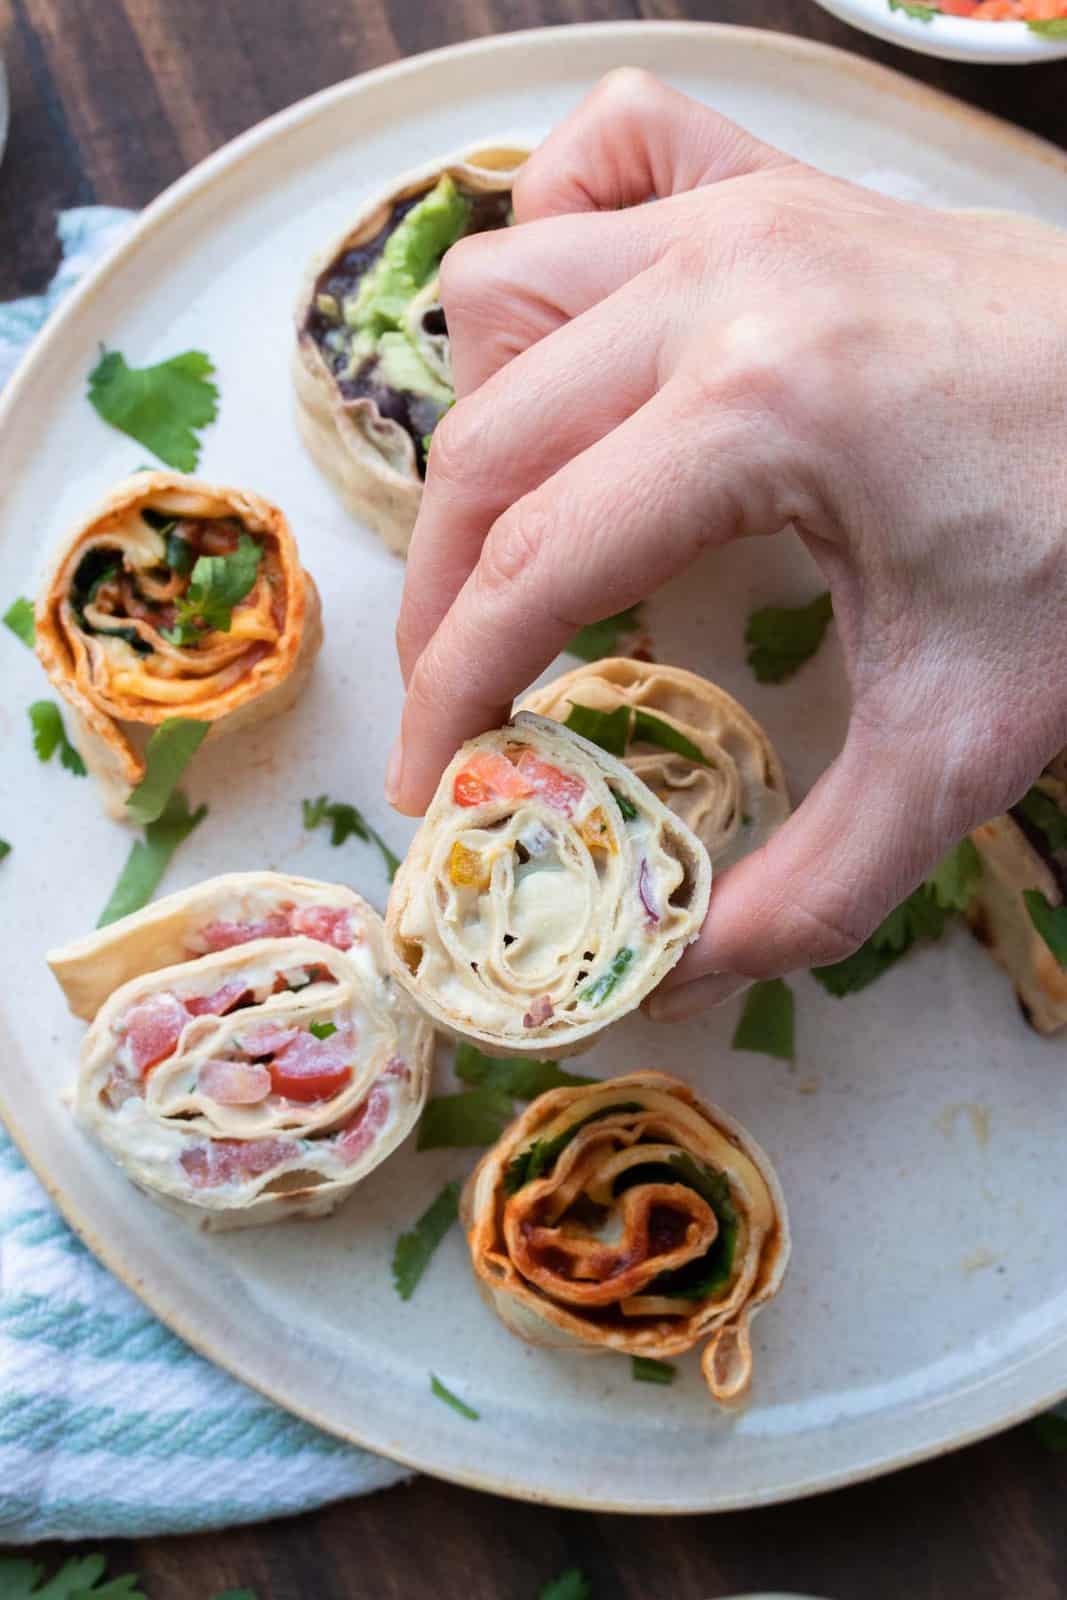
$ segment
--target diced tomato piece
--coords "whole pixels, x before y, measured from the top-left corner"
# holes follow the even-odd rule
[[[255,1058],[273,1055],[284,1048],[299,1036],[299,1029],[267,1022],[241,1035],[240,1047],[246,1055]]]
[[[350,1063],[354,1029],[341,1029],[327,1040],[320,1040],[310,1033],[302,1032],[273,1057],[269,1066],[273,1090],[285,1098],[303,1103],[333,1098],[352,1078],[352,1067]]]
[[[388,1120],[391,1101],[390,1091],[383,1083],[377,1082],[338,1135],[337,1152],[345,1163],[351,1165],[374,1143],[385,1127]]]
[[[132,1007],[122,1021],[133,1067],[137,1073],[143,1075],[160,1062],[174,1053],[184,1027],[189,1020],[189,1013],[184,1005],[172,994],[164,992],[139,1002]]]
[[[199,1092],[220,1105],[251,1105],[260,1103],[268,1097],[271,1091],[271,1076],[266,1067],[247,1062],[216,1059],[205,1062],[199,1071],[197,1085]]]
[[[192,1016],[210,1015],[223,1016],[235,1009],[238,1004],[247,998],[253,998],[253,991],[240,979],[225,984],[215,992],[205,997],[192,997],[186,1000],[185,1007]]]
[[[257,921],[243,922],[213,921],[199,931],[199,937],[210,951],[218,951],[262,938],[278,938],[287,936],[290,931],[290,916],[285,910],[271,913],[268,917]]]
[[[314,907],[294,909],[290,918],[290,931],[295,935],[302,935],[330,945],[340,950],[350,950],[354,941],[354,936],[351,913],[346,908]]]
[[[456,804],[465,807],[481,805],[495,799],[512,798],[523,798],[531,792],[530,786],[507,757],[498,752],[476,751],[456,776],[453,785],[453,797]]]
[[[531,790],[541,796],[546,803],[566,816],[570,816],[586,791],[586,786],[583,780],[569,776],[556,767],[543,761],[531,749],[525,748],[518,759],[517,769]]]
[[[227,1183],[244,1182],[262,1175],[299,1153],[299,1146],[292,1140],[267,1138],[247,1141],[235,1140],[216,1140],[189,1146],[179,1155],[179,1165],[195,1189],[218,1187]]]

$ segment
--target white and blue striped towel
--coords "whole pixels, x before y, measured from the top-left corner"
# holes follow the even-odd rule
[[[325,1435],[282,1411],[202,1359],[163,1326],[93,1258],[67,1226],[0,1127],[0,1545],[58,1538],[133,1536],[194,1531],[283,1515],[398,1482],[404,1470]],[[92,206],[66,212],[58,218],[63,262],[45,295],[0,305],[0,384],[64,292],[129,226],[131,213]]]

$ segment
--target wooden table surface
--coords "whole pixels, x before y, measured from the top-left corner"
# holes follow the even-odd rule
[[[116,1571],[139,1569],[152,1600],[204,1600],[228,1586],[251,1586],[262,1600],[532,1600],[543,1584],[567,1566],[580,1566],[592,1579],[594,1600],[706,1600],[768,1588],[785,1588],[837,1600],[1060,1600],[1067,1592],[1067,1455],[1052,1456],[1027,1427],[884,1480],[788,1506],[711,1518],[617,1518],[509,1503],[430,1480],[283,1522],[200,1537],[110,1544]],[[13,129],[0,177],[0,299],[40,289],[55,263],[54,213],[59,207],[98,202],[139,207],[210,151],[270,113],[332,82],[395,58],[458,40],[533,25],[637,17],[718,20],[772,27],[836,44],[882,61],[1067,145],[1067,62],[1023,69],[965,67],[911,55],[840,25],[808,0],[724,0],[682,5],[662,0],[302,0],[0,0],[0,41],[11,77]]]

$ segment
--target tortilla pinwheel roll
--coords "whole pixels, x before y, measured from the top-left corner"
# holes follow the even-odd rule
[[[356,517],[368,524],[397,554],[405,554],[420,502],[430,436],[454,398],[447,328],[439,299],[438,272],[443,253],[462,236],[506,226],[511,220],[511,186],[527,151],[508,147],[482,147],[412,176],[375,201],[310,267],[297,307],[297,344],[294,368],[298,424],[309,453]]]
[[[751,1318],[776,1294],[791,1252],[785,1199],[767,1155],[735,1120],[672,1077],[649,1070],[584,1087],[553,1090],[535,1100],[478,1164],[464,1191],[461,1211],[478,1286],[509,1329],[531,1343],[597,1354],[615,1352],[666,1360],[703,1343],[702,1370],[713,1399],[725,1407],[743,1400],[752,1378]]]
[[[37,601],[35,649],[48,674],[73,709],[74,741],[103,790],[106,809],[120,818],[129,794],[145,775],[143,748],[153,728],[173,717],[210,723],[212,735],[288,710],[303,688],[322,640],[319,598],[312,578],[301,568],[294,538],[282,511],[250,491],[217,487],[167,471],[139,473],[117,485],[93,514],[64,540]]]
[[[1024,797],[1004,815],[978,826],[970,836],[981,858],[982,874],[966,916],[973,933],[1010,977],[1025,1018],[1040,1034],[1053,1034],[1067,1023],[1067,974],[1038,927],[1067,900],[1067,751],[1058,755]]]
[[[101,1003],[84,1042],[73,1107],[78,1121],[135,1184],[213,1230],[330,1213],[408,1135],[424,1105],[431,1067],[432,1029],[386,973],[381,920],[356,894],[342,887],[266,873],[227,875],[167,899],[49,957],[74,1009],[84,1016]]]
[[[764,843],[789,816],[790,804],[782,764],[763,729],[738,702],[722,689],[688,670],[625,658],[606,658],[580,667],[527,694],[520,707],[566,724],[615,752],[702,841],[715,867],[725,867]]]
[[[520,712],[512,723],[464,745],[448,768],[392,887],[385,919],[392,969],[420,1005],[444,1027],[505,1054],[567,1055],[641,1002],[670,970],[699,931],[708,905],[712,873],[706,852],[696,837],[623,763],[554,722]]]

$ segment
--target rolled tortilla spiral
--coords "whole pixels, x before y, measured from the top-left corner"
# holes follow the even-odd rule
[[[585,1087],[553,1090],[537,1099],[482,1159],[465,1188],[461,1210],[475,1274],[488,1301],[512,1332],[534,1344],[598,1353],[617,1352],[666,1360],[703,1343],[702,1371],[712,1396],[721,1406],[736,1404],[747,1394],[752,1374],[750,1319],[779,1290],[791,1245],[785,1201],[770,1160],[738,1122],[672,1077],[648,1070]]]
[[[421,1006],[442,1025],[506,1053],[567,1054],[642,1001],[695,938],[707,909],[712,872],[700,841],[622,764],[555,723],[523,713],[511,725],[466,744],[450,765],[393,885],[385,920],[392,970]]]

